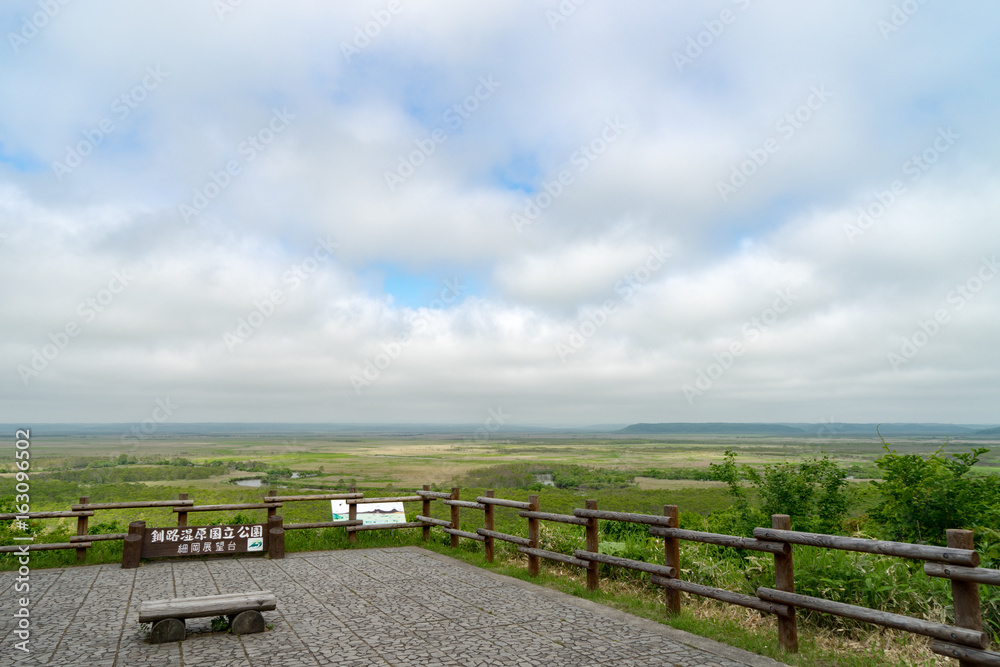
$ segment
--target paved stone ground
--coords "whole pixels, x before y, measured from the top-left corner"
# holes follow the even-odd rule
[[[55,665],[71,667],[234,666],[312,667],[316,665],[429,667],[442,666],[593,666],[712,665],[720,667],[773,666],[776,662],[561,593],[496,574],[426,550],[406,548],[295,553],[278,561],[256,558],[148,562],[138,569],[122,570],[118,564],[41,570],[31,572],[31,654],[14,650],[13,613],[18,595],[13,588],[16,573],[0,572],[0,665]],[[152,646],[141,639],[137,619],[139,601],[145,600],[259,590],[271,590],[277,595],[278,609],[263,614],[272,631],[239,637],[210,631],[210,619],[188,619],[188,638],[182,642]]]

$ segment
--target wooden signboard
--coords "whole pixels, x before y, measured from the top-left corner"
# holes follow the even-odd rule
[[[259,524],[244,525],[198,526],[191,527],[145,528],[141,551],[141,558],[216,555],[261,552],[268,552],[268,532],[265,525]]]

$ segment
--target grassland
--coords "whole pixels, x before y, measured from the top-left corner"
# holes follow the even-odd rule
[[[826,453],[843,465],[871,472],[871,462],[883,452],[878,438],[781,438],[769,436],[687,437],[529,437],[482,442],[454,437],[426,436],[396,436],[355,438],[317,437],[278,438],[274,437],[152,438],[138,444],[124,444],[117,438],[85,437],[49,437],[39,434],[32,440],[33,470],[37,472],[90,461],[104,461],[125,454],[139,459],[184,457],[198,462],[252,460],[300,471],[315,471],[322,467],[325,479],[355,479],[359,484],[409,486],[431,483],[446,484],[473,469],[495,464],[520,462],[573,464],[611,469],[678,468],[703,468],[721,459],[727,447],[738,451],[742,463],[762,464],[801,459]],[[912,438],[891,443],[902,453],[929,453],[942,445],[940,438]],[[984,469],[1000,469],[1000,440],[976,440],[974,444],[994,448],[983,460]],[[948,449],[965,449],[966,441],[953,440]],[[0,458],[0,469],[12,469],[13,455],[7,462]]]
[[[381,489],[391,493],[428,484],[447,489],[453,485],[496,487],[498,495],[515,498],[526,494],[523,488],[505,489],[504,478],[469,478],[473,471],[491,467],[527,467],[538,473],[569,465],[637,474],[628,488],[577,488],[573,494],[546,488],[543,494],[543,507],[554,512],[581,506],[586,498],[596,498],[603,508],[658,512],[664,504],[678,504],[683,511],[705,515],[730,503],[721,483],[696,479],[663,479],[670,476],[691,477],[722,460],[726,447],[738,450],[741,463],[762,464],[799,460],[827,453],[861,479],[876,472],[871,462],[883,452],[879,439],[829,438],[798,439],[755,436],[709,437],[528,437],[482,442],[451,436],[319,437],[220,437],[152,438],[138,444],[124,444],[117,438],[85,437],[46,437],[38,433],[31,441],[32,510],[64,509],[85,494],[95,502],[140,499],[167,499],[186,492],[199,504],[258,502],[265,489],[239,487],[232,480],[264,476],[264,469],[288,469],[309,477],[273,480],[272,487],[291,491],[344,489],[351,485],[370,491]],[[330,507],[321,503],[313,507],[300,504],[285,509],[288,521],[323,521]],[[942,445],[937,438],[914,438],[892,443],[902,453],[929,453]],[[169,513],[134,511],[99,514],[100,520],[119,521],[142,519],[159,522],[170,520]],[[13,451],[9,461],[0,461],[0,498],[13,496]],[[1000,467],[997,447],[983,458],[987,469]],[[129,465],[110,465],[123,455],[135,462]],[[186,459],[198,466],[161,465]],[[49,520],[44,524],[49,532],[61,526]],[[977,445],[989,447],[1000,442],[975,441]],[[962,449],[964,443],[950,443],[949,449]],[[652,470],[657,477],[640,474]]]

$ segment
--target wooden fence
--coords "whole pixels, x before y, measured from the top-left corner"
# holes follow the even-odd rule
[[[593,499],[571,514],[541,512],[538,494],[529,496],[528,502],[497,498],[490,489],[473,501],[460,499],[460,488],[452,488],[450,493],[433,491],[427,485],[410,496],[368,498],[354,488],[347,493],[281,496],[270,490],[260,503],[197,506],[183,493],[175,500],[91,504],[85,496],[68,511],[33,512],[26,514],[0,514],[0,520],[77,517],[77,534],[67,543],[29,545],[28,550],[75,549],[80,561],[95,541],[124,540],[123,568],[138,565],[142,528],[131,522],[129,533],[88,535],[88,519],[100,510],[164,507],[177,514],[177,527],[186,527],[189,512],[266,509],[271,559],[284,556],[284,531],[344,527],[351,542],[355,542],[357,531],[420,528],[425,542],[435,526],[449,535],[452,549],[465,539],[483,543],[486,561],[493,562],[495,541],[509,542],[527,556],[529,575],[538,575],[542,558],[585,569],[588,590],[599,589],[599,564],[650,573],[650,582],[664,588],[667,613],[680,612],[683,592],[753,609],[777,617],[779,644],[790,653],[798,650],[796,611],[799,607],[930,637],[933,652],[958,659],[961,665],[1000,665],[1000,653],[987,650],[990,638],[982,629],[979,584],[1000,586],[1000,570],[980,568],[971,530],[948,530],[945,547],[816,534],[790,530],[788,515],[773,515],[771,528],[756,527],[751,538],[680,529],[678,506],[664,505],[663,516],[601,510]],[[923,561],[925,575],[950,579],[956,625],[948,625],[795,593],[793,545],[879,554]],[[759,587],[755,597],[682,580],[679,544],[682,540],[770,553],[775,560],[774,588]],[[664,558],[662,565],[600,553],[598,520],[645,524],[652,536],[663,538]],[[344,499],[350,508],[348,521],[284,524],[277,510],[287,503]],[[365,525],[357,517],[357,505],[388,502],[421,503],[421,512],[413,522]],[[566,554],[540,549],[540,524],[543,520],[583,527],[586,548]],[[496,507],[512,508],[527,521],[527,537],[495,531],[494,512]],[[471,532],[461,529],[461,509],[484,512],[483,527]],[[431,503],[437,500],[450,508],[450,521],[432,517]],[[23,550],[23,546],[0,546],[0,553]]]

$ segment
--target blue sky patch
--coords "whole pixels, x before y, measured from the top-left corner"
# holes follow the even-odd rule
[[[494,181],[509,191],[518,191],[531,194],[537,191],[539,183],[543,176],[539,166],[537,153],[523,153],[514,156],[505,164],[496,166],[493,170]]]
[[[40,171],[46,169],[47,165],[26,154],[18,154],[8,152],[4,144],[0,141],[0,163],[9,165],[19,172],[24,173]]]
[[[478,277],[470,275],[468,271],[456,270],[448,270],[442,267],[426,271],[410,271],[388,263],[381,263],[370,266],[362,274],[363,280],[375,295],[381,293],[391,296],[394,306],[412,308],[435,307],[440,308],[458,304],[468,296],[481,293],[481,282]]]

